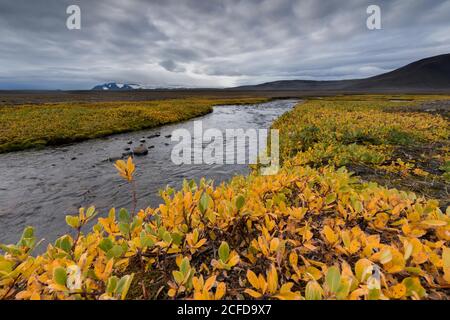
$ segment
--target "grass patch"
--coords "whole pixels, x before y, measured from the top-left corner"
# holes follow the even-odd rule
[[[254,98],[244,99],[180,99],[142,102],[107,102],[85,103],[65,103],[34,105],[6,106],[0,106],[0,153],[4,152],[43,147],[51,145],[58,145],[96,138],[118,133],[140,130],[186,120],[209,113],[214,105],[233,104],[247,104],[264,102],[268,99]]]
[[[346,166],[368,181],[374,181],[390,187],[413,191],[431,198],[441,199],[445,205],[448,201],[448,175],[446,164],[449,159],[449,135],[448,114],[450,97],[440,96],[412,96],[408,97],[398,96],[345,96],[322,99],[313,99],[297,106],[291,111],[281,117],[272,126],[280,130],[281,154],[284,166],[296,166],[307,165],[317,168],[329,165],[338,167]]]

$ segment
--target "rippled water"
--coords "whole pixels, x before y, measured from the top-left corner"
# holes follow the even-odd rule
[[[28,225],[36,227],[38,237],[52,241],[69,230],[65,223],[64,215],[77,213],[79,207],[95,205],[101,214],[105,215],[111,207],[119,208],[123,207],[130,208],[131,204],[129,185],[119,177],[109,158],[120,156],[131,140],[136,147],[140,139],[145,138],[147,147],[154,146],[146,157],[135,157],[138,207],[156,206],[161,202],[157,191],[169,184],[177,189],[182,183],[183,179],[198,179],[204,176],[214,179],[218,184],[236,174],[248,174],[248,166],[244,164],[224,165],[176,165],[171,162],[172,147],[177,143],[166,137],[175,129],[184,128],[192,132],[194,121],[202,120],[203,130],[210,128],[225,129],[251,128],[260,129],[268,128],[274,119],[292,108],[297,102],[290,100],[280,100],[262,104],[239,106],[217,106],[211,114],[181,123],[142,131],[115,135],[101,139],[96,139],[72,145],[37,150],[0,154],[0,242],[9,243],[17,241],[23,228]],[[146,138],[160,132],[160,137]]]

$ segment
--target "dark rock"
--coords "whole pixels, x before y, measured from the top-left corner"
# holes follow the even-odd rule
[[[123,151],[130,151],[132,149],[128,147],[123,149],[125,150]]]
[[[78,159],[76,157],[72,157],[71,159],[72,161]]]
[[[126,143],[130,145],[134,142],[130,141],[128,142]]]
[[[164,143],[165,146],[169,146],[171,144],[167,143]]]
[[[156,138],[156,137],[160,137],[160,133],[155,133],[157,134],[154,134],[146,137],[149,139]]]
[[[133,154],[137,156],[141,156],[146,155],[148,154],[148,150],[145,146],[141,145],[140,146],[133,148]]]
[[[148,147],[148,149],[152,149],[156,147],[153,145],[152,145]]]
[[[118,160],[122,159],[122,157],[109,157],[108,160],[110,162],[114,162]],[[123,155],[124,157],[124,154]]]
[[[173,136],[170,134],[165,136],[167,138],[171,138]]]
[[[143,138],[141,139],[140,140],[141,143],[145,143],[147,141]]]

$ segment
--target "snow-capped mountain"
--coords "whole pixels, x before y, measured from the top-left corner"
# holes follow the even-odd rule
[[[110,82],[112,83],[107,83],[95,86],[92,90],[107,90],[111,91],[124,90],[132,90],[143,89],[143,87],[141,85],[137,84],[129,84]]]
[[[162,85],[151,85],[131,84],[119,83],[113,82],[97,85],[90,90],[103,91],[116,91],[137,90],[141,89],[152,90],[172,90],[195,89],[200,87],[192,86],[188,87],[183,85],[171,84],[160,86]]]

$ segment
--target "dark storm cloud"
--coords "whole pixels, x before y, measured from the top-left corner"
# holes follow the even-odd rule
[[[369,76],[390,70],[423,57],[450,52],[450,0],[386,0],[382,1],[368,0],[221,0],[98,0],[94,1],[38,0],[0,0],[0,88],[26,88],[65,89],[88,88],[100,82],[112,81],[140,83],[151,86],[177,85],[218,87],[285,79],[337,79]],[[371,31],[366,28],[366,7],[371,4],[378,4],[382,11],[382,30]],[[81,7],[82,19],[82,30],[69,31],[65,26],[67,16],[66,7],[74,3]]]

